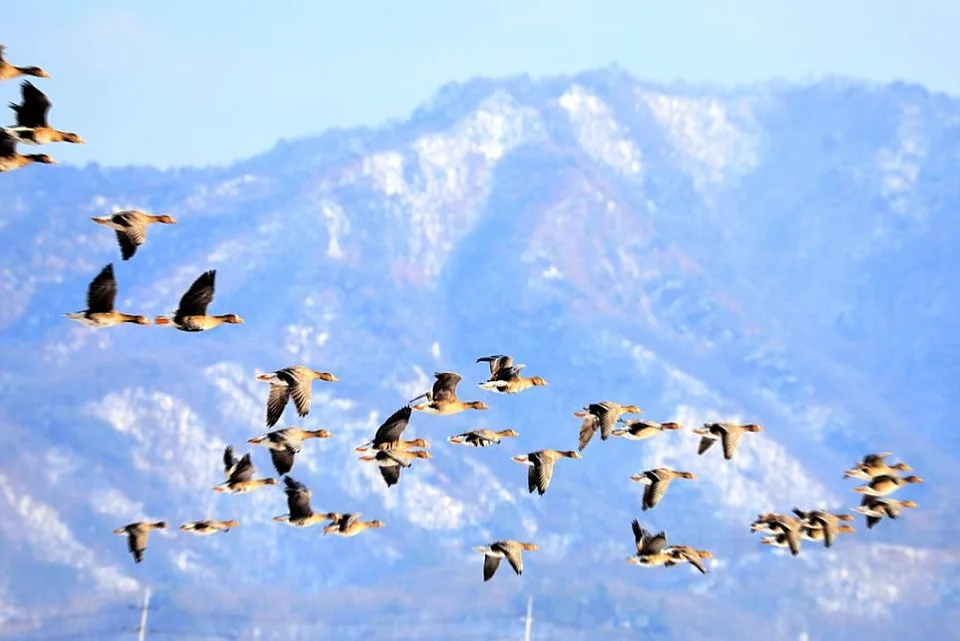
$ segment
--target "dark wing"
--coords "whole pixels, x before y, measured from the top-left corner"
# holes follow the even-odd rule
[[[490,380],[498,380],[498,373],[501,369],[508,368],[512,365],[512,357],[505,355],[491,355],[493,356],[482,357],[478,358],[476,362],[488,362],[490,370]]]
[[[255,465],[252,463],[251,454],[248,452],[241,458],[232,472],[229,479],[230,483],[237,483],[251,480],[253,478],[255,471]]]
[[[288,476],[284,476],[285,490],[287,497],[289,516],[290,519],[301,519],[311,515],[313,512],[310,504],[311,492],[304,484]]]
[[[541,496],[547,491],[552,478],[554,467],[554,460],[544,457],[535,457],[532,469],[535,475],[537,490]]]
[[[738,429],[726,429],[722,435],[722,441],[724,456],[724,460],[731,460],[737,449],[741,439],[742,431]]]
[[[882,519],[882,517],[870,516],[865,516],[866,524],[868,529],[873,529]]]
[[[646,537],[643,542],[642,549],[639,553],[643,555],[652,555],[659,554],[666,545],[667,542],[665,532],[662,531],[651,537]]]
[[[4,128],[0,128],[0,157],[13,157],[16,153],[16,145],[17,139]]]
[[[522,554],[519,548],[513,546],[509,546],[498,543],[494,543],[492,547],[493,549],[501,552],[514,570],[517,575],[522,575],[523,569],[523,565]]]
[[[797,529],[789,528],[785,528],[783,531],[790,550],[793,556],[797,556],[799,553],[801,541],[799,532]]]
[[[579,435],[578,451],[583,451],[584,449],[593,437],[600,424],[598,418],[592,414],[587,414],[582,423]]]
[[[435,372],[436,380],[432,389],[432,398],[434,402],[442,403],[456,401],[456,390],[458,383],[462,380],[462,376],[454,372]]]
[[[117,287],[114,275],[112,262],[104,267],[101,271],[89,284],[87,294],[87,311],[91,312],[106,313],[114,310],[115,300],[117,293]]]
[[[342,514],[338,522],[340,531],[346,532],[351,525],[361,516],[361,512],[357,512],[353,513]]]
[[[17,120],[19,126],[28,127],[48,127],[47,116],[52,104],[48,97],[40,90],[35,87],[30,81],[25,80],[21,83],[22,97],[22,103],[19,107]]]
[[[281,385],[271,384],[266,409],[266,427],[272,427],[278,422],[282,415],[289,399],[290,393],[290,387],[287,385]]]
[[[295,452],[289,448],[285,448],[280,450],[274,449],[270,449],[271,458],[278,475],[285,475],[292,469],[295,459]]]
[[[234,454],[234,451],[231,445],[227,445],[225,449],[223,457],[224,470],[229,480],[230,473],[235,466],[237,465],[238,461]]]
[[[140,563],[143,559],[144,553],[147,547],[147,538],[148,534],[147,530],[137,529],[129,532],[128,535],[128,546],[129,550],[133,556],[136,563]]]
[[[670,482],[656,479],[647,485],[644,491],[642,509],[645,511],[652,508],[658,504],[664,495]]]
[[[302,418],[308,415],[310,409],[312,393],[312,381],[297,378],[291,381],[289,385],[289,394],[292,398],[298,415]]]
[[[395,412],[383,422],[377,430],[373,440],[375,446],[384,443],[391,443],[399,440],[402,433],[406,428],[412,413],[412,408],[409,406],[404,406]]]
[[[484,555],[483,575],[483,579],[485,582],[490,580],[496,572],[499,566],[501,560],[500,556]]]
[[[1,44],[0,45],[0,62],[3,62],[4,60],[5,49],[5,45]]]
[[[207,307],[213,299],[215,288],[215,278],[216,270],[210,270],[205,272],[195,280],[186,293],[182,296],[178,307],[177,314],[183,316],[201,316],[206,314]]]
[[[698,449],[698,455],[702,455],[710,449],[714,444],[717,439],[712,437],[702,436],[699,442]]]
[[[528,492],[532,494],[537,488],[538,482],[538,474],[536,466],[532,465],[528,467]]]
[[[115,233],[121,252],[122,260],[128,260],[135,255],[138,246],[143,243],[143,235],[134,235],[132,232],[116,230]]]
[[[828,548],[832,547],[836,534],[836,530],[833,524],[821,519],[820,521],[822,524],[824,535],[824,545]]]
[[[685,560],[692,565],[703,574],[707,574],[707,571],[698,555],[692,554],[682,553],[680,556]]]
[[[398,465],[396,466],[387,466],[389,467],[379,466],[380,473],[388,488],[398,483],[400,478],[401,471],[402,467]]]
[[[632,522],[632,529],[635,540],[638,555],[642,552],[643,543],[647,534],[640,525],[638,520],[634,519]]]
[[[599,420],[599,426],[602,440],[607,440],[610,436],[617,423],[618,418],[615,412],[610,409],[610,407],[603,403],[597,404],[597,417]]]

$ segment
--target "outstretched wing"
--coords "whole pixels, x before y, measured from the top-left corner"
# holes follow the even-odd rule
[[[255,466],[252,461],[250,452],[248,452],[240,459],[236,466],[232,471],[229,480],[232,483],[236,483],[248,481],[253,478],[255,471]]]
[[[488,555],[484,555],[483,578],[485,582],[490,580],[495,574],[500,564],[501,558],[500,556],[495,556],[487,554]]]
[[[311,406],[312,390],[311,381],[298,378],[289,383],[289,394],[292,398],[298,415],[302,418],[308,415]]]
[[[727,460],[732,459],[740,443],[742,432],[737,429],[728,430],[723,431],[722,438],[722,442],[724,457]]]
[[[504,545],[500,543],[495,543],[492,547],[493,549],[501,552],[514,570],[517,575],[521,575],[523,571],[523,564],[522,555],[519,548],[509,545]]]
[[[290,393],[290,389],[288,385],[283,385],[271,384],[266,409],[266,427],[272,427],[278,422],[282,415],[289,399]]]
[[[698,446],[698,455],[702,455],[710,449],[714,444],[717,439],[711,436],[701,436]]]
[[[401,466],[397,465],[395,466],[379,466],[380,473],[388,488],[398,483],[401,472]]]
[[[16,146],[17,138],[4,128],[0,128],[0,158],[5,157],[13,157],[16,153]]]
[[[481,357],[476,360],[477,363],[484,362],[488,362],[490,370],[490,380],[498,380],[498,374],[501,369],[508,368],[512,365],[512,357],[508,355],[492,355],[485,357]]]
[[[271,458],[278,475],[285,475],[292,469],[295,459],[295,452],[288,447],[281,449],[269,449]]]
[[[412,408],[409,406],[404,406],[395,412],[382,423],[377,430],[373,440],[374,446],[386,443],[392,443],[400,439],[402,433],[406,428],[412,414]]]
[[[227,445],[224,451],[223,460],[225,474],[229,480],[229,478],[232,471],[238,462],[237,458],[235,456],[234,451],[231,445]]]
[[[587,414],[583,420],[579,434],[579,438],[578,451],[583,451],[593,437],[599,426],[599,420],[594,414]]]
[[[643,555],[652,555],[659,554],[666,545],[667,541],[666,540],[665,532],[662,531],[650,537],[645,537],[642,547],[639,553]]]
[[[114,275],[112,262],[104,267],[101,271],[89,284],[87,294],[87,308],[88,312],[105,313],[110,312],[114,310],[115,300],[117,293],[117,287]]]
[[[632,529],[635,540],[637,552],[639,555],[643,550],[643,544],[647,534],[640,525],[638,520],[634,519],[632,522]]]
[[[596,405],[596,415],[599,420],[599,427],[602,440],[607,440],[610,436],[619,419],[617,415],[605,401]]]
[[[451,402],[457,400],[456,391],[457,386],[462,379],[462,376],[454,372],[435,372],[436,380],[432,389],[432,398],[434,402],[443,403]]]
[[[302,483],[297,481],[291,477],[285,475],[284,482],[286,486],[285,491],[287,497],[289,517],[291,520],[304,518],[311,515],[313,512],[310,504],[311,494],[310,490]]]
[[[179,316],[202,316],[206,314],[207,307],[213,299],[215,290],[215,280],[216,270],[208,270],[196,279],[180,300],[177,312]]]
[[[48,97],[28,80],[24,80],[21,84],[22,96],[22,103],[18,105],[12,105],[17,114],[17,125],[23,127],[48,127],[47,116],[52,104]]]
[[[654,507],[661,501],[669,483],[661,480],[654,480],[647,485],[644,491],[643,502],[642,509],[645,511]]]
[[[534,464],[532,468],[535,474],[536,480],[536,486],[540,495],[543,495],[547,490],[550,484],[552,478],[554,467],[554,460],[542,456],[534,459]]]

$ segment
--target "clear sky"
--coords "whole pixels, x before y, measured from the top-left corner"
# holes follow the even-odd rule
[[[737,83],[774,78],[805,79],[834,73],[883,81],[906,80],[960,96],[959,0],[848,0],[326,0],[46,0],[4,6],[0,42],[7,44],[7,60],[17,65],[42,65],[54,77],[36,81],[53,101],[50,124],[86,137],[86,146],[58,145],[56,157],[64,163],[145,164],[160,166],[222,164],[267,150],[280,138],[295,138],[336,126],[377,125],[388,119],[403,119],[443,83],[483,75],[570,73],[617,63],[641,79]],[[0,102],[19,101],[19,81],[0,83]]]

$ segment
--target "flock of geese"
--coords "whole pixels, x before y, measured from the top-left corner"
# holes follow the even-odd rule
[[[415,460],[431,458],[429,442],[422,438],[402,439],[414,411],[445,417],[488,407],[482,400],[462,401],[456,393],[463,376],[456,372],[436,372],[433,387],[397,410],[380,425],[370,441],[355,448],[361,462],[376,465],[387,487],[398,485],[402,470],[411,468]],[[88,286],[85,309],[65,316],[90,328],[105,328],[123,323],[167,325],[184,332],[204,332],[225,324],[243,324],[243,319],[235,313],[208,314],[215,292],[215,269],[202,273],[181,297],[175,313],[154,318],[116,311],[117,285],[112,262],[101,269]],[[322,533],[348,537],[386,525],[380,520],[360,521],[361,513],[314,512],[309,487],[289,475],[305,441],[333,437],[327,430],[286,427],[252,437],[246,443],[267,448],[278,477],[282,477],[288,513],[272,520],[300,529],[325,522]],[[540,449],[511,459],[528,467],[527,490],[542,496],[548,490],[558,459],[577,459],[598,432],[602,442],[614,437],[639,441],[684,428],[680,424],[623,417],[643,412],[636,406],[600,400],[573,414],[581,420],[577,450]],[[22,81],[22,103],[10,105],[17,115],[16,127],[3,128],[0,137],[0,171],[10,171],[34,162],[56,164],[48,155],[18,155],[14,144],[83,143],[81,136],[51,128],[46,119],[51,104],[46,95],[26,80]],[[843,475],[868,482],[854,490],[862,495],[861,506],[851,509],[865,516],[868,529],[884,518],[898,519],[901,508],[918,507],[913,501],[888,498],[903,485],[924,482],[918,476],[898,474],[912,470],[906,463],[887,464],[888,452],[867,455]],[[773,513],[759,514],[750,531],[770,534],[760,539],[764,545],[789,548],[792,555],[799,555],[802,539],[832,546],[838,533],[854,532],[851,514],[834,514],[823,509],[804,510],[794,507],[792,515]],[[256,376],[269,384],[265,415],[266,428],[275,427],[291,403],[299,419],[309,416],[313,381],[338,382],[336,375],[296,365]],[[714,558],[713,552],[679,544],[667,545],[666,532],[650,533],[634,518],[631,526],[637,553],[625,559],[627,563],[649,567],[688,563],[701,573],[709,572],[701,560]],[[154,223],[177,224],[172,217],[128,209],[91,220],[114,230],[123,261],[131,259],[145,242],[148,227]],[[540,376],[522,376],[523,364],[515,364],[509,354],[480,357],[476,362],[489,365],[489,378],[478,385],[489,392],[509,395],[549,384]],[[278,478],[259,477],[249,451],[239,458],[231,444],[223,452],[224,481],[212,488],[218,493],[243,494],[280,483]],[[704,455],[719,440],[724,461],[733,459],[744,433],[762,433],[760,424],[707,423],[691,432],[699,436],[698,455]],[[491,580],[504,557],[518,576],[523,572],[522,552],[538,550],[536,543],[505,539],[473,548],[484,556],[483,581]],[[644,513],[658,506],[674,479],[696,480],[695,473],[662,467],[632,475],[631,480],[644,485],[641,506]],[[151,530],[168,528],[167,521],[139,521],[112,531],[126,537],[135,562],[142,562]],[[519,437],[518,431],[478,429],[448,437],[450,444],[479,448],[499,445],[504,438]],[[205,536],[240,526],[237,519],[183,522],[180,531]],[[3,60],[4,47],[0,44],[0,82],[20,76],[50,77],[39,67],[16,67]]]

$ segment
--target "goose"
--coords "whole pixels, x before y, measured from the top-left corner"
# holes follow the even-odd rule
[[[127,261],[136,254],[138,248],[145,243],[148,226],[152,224],[177,224],[177,220],[167,214],[151,215],[139,210],[132,209],[117,212],[110,215],[90,218],[94,222],[115,230],[116,237],[121,253],[122,260]]]
[[[547,491],[552,479],[555,461],[561,458],[581,459],[582,455],[575,451],[560,451],[552,449],[544,449],[512,457],[513,461],[531,466],[528,472],[528,491],[532,494],[535,490],[542,496]]]
[[[246,453],[239,461],[235,455],[232,446],[228,445],[225,449],[223,459],[226,482],[212,488],[217,492],[235,494],[242,494],[250,492],[258,488],[270,485],[279,485],[278,480],[274,478],[253,479],[256,469],[252,461],[250,453]]]
[[[88,286],[86,298],[87,310],[65,314],[65,317],[91,328],[101,328],[113,326],[123,323],[132,323],[142,325],[149,325],[150,321],[146,316],[128,314],[116,311],[115,306],[115,301],[117,294],[117,285],[112,262],[104,267]]]
[[[401,469],[410,467],[413,458],[428,459],[432,457],[426,450],[399,450],[385,449],[376,451],[375,455],[358,457],[360,461],[374,463],[378,466],[380,473],[388,488],[399,483]]]
[[[50,78],[50,74],[41,68],[36,66],[18,67],[7,62],[4,57],[6,47],[0,43],[0,82],[23,76],[30,76],[42,78]]]
[[[239,526],[239,521],[235,520],[199,520],[201,521],[187,522],[182,524],[179,529],[185,532],[189,532],[201,536],[207,536],[221,531],[228,532],[231,528]]]
[[[658,423],[647,419],[636,418],[621,422],[625,427],[611,430],[611,436],[623,438],[630,440],[645,440],[669,430],[681,430],[683,425],[673,422]]]
[[[287,475],[283,477],[288,507],[288,514],[273,517],[273,521],[286,524],[292,527],[302,528],[311,526],[324,521],[335,520],[339,515],[332,513],[316,513],[312,510],[310,502],[312,495],[311,491],[302,483]]]
[[[182,296],[177,309],[173,315],[158,316],[155,320],[155,325],[166,326],[171,326],[178,330],[186,332],[200,332],[209,330],[219,326],[224,323],[233,324],[241,324],[245,321],[238,315],[234,313],[214,315],[207,314],[207,308],[214,298],[216,270],[209,270],[200,275]]]
[[[279,476],[286,475],[293,467],[295,460],[295,455],[301,452],[303,441],[314,438],[321,439],[331,438],[332,434],[325,429],[311,430],[306,430],[291,426],[287,428],[276,430],[248,439],[246,443],[265,446],[270,452],[272,462]]]
[[[719,438],[722,442],[724,460],[731,460],[738,449],[742,434],[746,432],[758,433],[763,431],[762,426],[755,424],[738,425],[731,423],[704,423],[702,429],[693,429],[693,433],[701,436],[698,448],[698,455],[702,455],[708,451]]]
[[[468,409],[481,410],[489,409],[487,405],[481,401],[470,401],[464,402],[457,397],[456,390],[459,383],[462,379],[461,375],[455,372],[435,372],[435,381],[431,390],[413,399],[409,403],[414,410],[438,416],[447,416],[457,414]],[[425,403],[414,404],[421,399],[426,399]]]
[[[666,555],[670,559],[664,562],[665,566],[670,567],[685,562],[691,565],[700,572],[705,575],[708,571],[700,559],[711,559],[715,557],[709,550],[697,550],[691,547],[683,545],[672,545],[663,549],[661,554]]]
[[[476,447],[483,447],[500,444],[502,439],[506,437],[516,437],[520,435],[516,430],[508,429],[497,431],[486,429],[477,429],[452,436],[447,439],[450,443]]]
[[[476,363],[489,362],[490,378],[486,381],[478,384],[481,388],[498,393],[509,394],[514,394],[535,386],[546,386],[550,385],[540,376],[520,377],[520,371],[526,366],[522,364],[514,365],[512,357],[507,355],[494,355],[476,359]]]
[[[168,525],[166,521],[150,522],[141,521],[128,524],[120,528],[113,530],[113,534],[127,536],[129,550],[132,555],[136,564],[142,562],[147,545],[149,534],[152,530],[159,529],[167,529]]]
[[[779,514],[769,515],[769,517],[764,522],[764,530],[774,534],[774,537],[766,537],[781,540],[777,536],[782,535],[782,540],[790,550],[792,556],[798,556],[801,544],[801,530],[803,526],[801,521],[791,516]]]
[[[664,530],[654,535],[642,528],[638,520],[634,519],[632,523],[632,530],[635,540],[636,554],[625,559],[627,563],[636,565],[647,566],[663,565],[672,558],[663,552],[667,543],[667,539]]]
[[[7,172],[22,168],[33,163],[48,164],[58,165],[57,160],[46,154],[20,154],[16,148],[17,138],[9,131],[5,128],[0,128],[0,173]]]
[[[679,478],[688,479],[696,479],[696,475],[690,472],[677,471],[664,467],[645,471],[631,476],[631,480],[643,484],[647,484],[644,491],[642,502],[643,512],[653,508],[658,504],[666,492],[672,480]]]
[[[584,407],[582,411],[575,412],[574,416],[583,419],[579,437],[579,451],[583,450],[590,441],[596,431],[600,431],[601,440],[607,440],[610,436],[621,415],[628,413],[639,414],[643,411],[634,405],[621,405],[612,401],[602,401],[597,403],[592,403]]]
[[[918,504],[911,500],[899,500],[886,498],[863,496],[862,505],[851,509],[865,516],[867,528],[872,529],[885,517],[892,519],[900,518],[900,508],[917,508]]]
[[[385,523],[379,520],[363,521],[359,521],[360,512],[337,515],[339,518],[335,519],[333,523],[325,527],[323,531],[323,535],[332,534],[344,537],[351,537],[372,528],[381,528],[385,527]]]
[[[853,516],[846,514],[833,514],[821,509],[806,511],[801,510],[793,506],[792,511],[800,520],[805,522],[811,529],[823,529],[823,534],[822,539],[826,548],[831,548],[839,529],[840,521],[853,521]]]
[[[16,126],[7,128],[21,144],[38,145],[61,142],[76,144],[85,144],[84,139],[77,134],[72,132],[60,131],[48,125],[47,117],[52,104],[46,94],[37,88],[28,79],[21,82],[22,104],[9,103],[9,107],[16,113]]]
[[[328,382],[339,382],[338,378],[333,373],[317,371],[300,365],[295,365],[272,372],[257,375],[258,380],[270,382],[270,389],[266,407],[266,427],[272,427],[279,421],[288,402],[292,398],[298,416],[302,418],[308,415],[311,407],[312,385],[313,380],[322,380]]]
[[[854,491],[868,496],[879,497],[889,495],[905,485],[910,484],[924,483],[923,479],[917,476],[913,475],[902,477],[891,475],[881,475],[874,478],[868,484],[854,488]]]
[[[507,539],[494,542],[488,545],[474,547],[475,551],[484,554],[483,575],[483,581],[487,582],[494,576],[499,567],[501,559],[506,558],[516,575],[520,576],[523,572],[523,566],[522,551],[536,551],[540,548],[534,543]]]
[[[429,449],[432,446],[430,442],[422,438],[407,440],[399,440],[392,443],[388,443],[374,444],[373,440],[355,448],[355,452],[366,452],[372,450],[397,450],[406,451],[417,448]]]
[[[844,472],[843,478],[855,478],[860,480],[869,481],[879,476],[896,476],[898,471],[907,472],[913,472],[912,468],[907,464],[902,462],[891,465],[884,460],[892,455],[892,452],[882,452],[867,455],[857,464]]]

